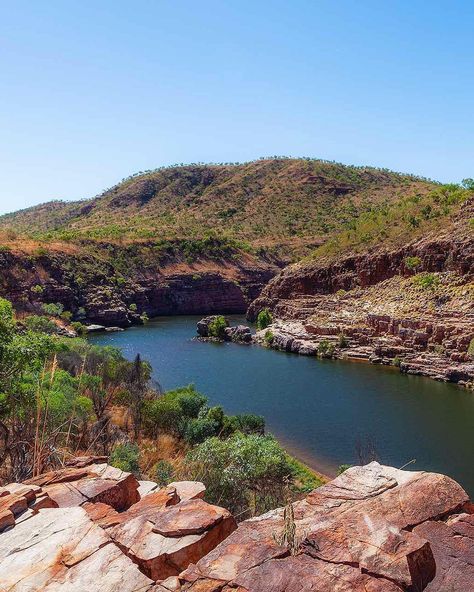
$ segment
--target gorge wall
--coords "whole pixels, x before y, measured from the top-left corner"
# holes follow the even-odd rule
[[[474,379],[474,366],[471,349],[474,337],[474,236],[469,221],[474,215],[474,201],[471,197],[463,206],[455,228],[413,241],[392,250],[382,249],[349,255],[332,261],[315,261],[289,266],[268,283],[260,296],[249,306],[248,317],[253,320],[264,307],[273,312],[275,322],[268,329],[273,336],[265,341],[278,349],[307,354],[321,353],[343,358],[367,359],[373,362],[399,365],[403,371],[471,385]],[[257,338],[263,342],[266,336],[263,331]]]
[[[236,257],[213,259],[200,258],[191,262],[183,260],[151,261],[136,259],[126,262],[119,274],[114,263],[114,254],[86,254],[78,250],[51,249],[46,253],[25,253],[20,250],[0,252],[0,295],[11,300],[19,311],[41,313],[41,303],[60,303],[78,319],[94,323],[124,327],[140,320],[140,315],[145,312],[148,316],[181,314],[232,313],[244,313],[251,301],[258,296],[262,288],[279,270],[277,264],[243,253]]]

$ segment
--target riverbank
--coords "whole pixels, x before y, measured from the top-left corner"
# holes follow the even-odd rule
[[[373,314],[368,317],[366,323],[355,326],[352,320],[345,320],[344,324],[340,322],[325,323],[321,318],[306,321],[277,319],[264,330],[257,332],[254,338],[255,343],[273,349],[302,355],[370,363],[376,365],[391,366],[406,374],[417,375],[444,382],[451,382],[469,389],[474,389],[474,361],[470,360],[467,354],[458,359],[447,356],[441,346],[428,348],[417,347],[416,343],[434,333],[448,337],[444,327],[449,325],[451,337],[467,343],[471,342],[471,320],[465,316],[461,322],[466,326],[462,332],[455,319],[444,319],[443,326],[437,325],[433,322],[402,319],[392,319],[386,316]],[[396,331],[392,328],[396,324]]]
[[[474,475],[465,461],[465,451],[474,448],[472,421],[474,414],[474,397],[472,392],[456,385],[400,373],[393,367],[297,355],[253,345],[244,346],[232,343],[205,343],[194,338],[198,316],[157,317],[144,326],[134,326],[122,332],[89,335],[90,343],[119,347],[129,360],[139,354],[153,365],[153,377],[166,391],[193,382],[199,391],[207,395],[212,405],[222,405],[227,414],[252,413],[264,416],[268,431],[274,434],[287,450],[310,467],[330,476],[343,464],[360,464],[359,450],[370,442],[382,463],[400,467],[413,458],[418,460],[411,468],[448,474],[460,482],[469,491],[474,492]],[[228,317],[232,325],[245,324],[244,316],[232,315]]]

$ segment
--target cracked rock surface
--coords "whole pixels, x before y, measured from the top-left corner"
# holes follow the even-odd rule
[[[229,512],[203,501],[204,485],[192,482],[176,482],[162,488],[151,482],[138,482],[134,476],[108,466],[100,459],[82,459],[64,469],[42,475],[23,484],[13,483],[0,488],[0,592],[83,592],[415,592],[469,592],[474,589],[474,506],[460,485],[446,476],[432,473],[404,471],[374,463],[361,467],[353,467],[331,482],[315,490],[304,499],[293,504],[295,536],[292,546],[280,544],[285,526],[284,508],[280,508],[237,525]]]

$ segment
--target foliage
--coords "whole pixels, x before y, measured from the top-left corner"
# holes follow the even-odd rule
[[[223,315],[219,315],[212,319],[208,326],[208,336],[223,340],[225,336],[225,330],[229,324]]]
[[[42,305],[42,309],[45,314],[52,316],[59,317],[62,315],[64,308],[62,304],[58,303],[54,304],[55,303],[43,303]]]
[[[348,464],[340,464],[338,468],[337,474],[340,475],[350,468],[351,468],[352,465]]]
[[[472,178],[465,178],[467,179],[463,179],[462,184],[463,187],[470,191],[474,191],[474,179]]]
[[[272,315],[268,308],[265,308],[259,312],[257,318],[257,329],[261,330],[265,329],[272,323],[273,319]]]
[[[464,187],[453,184],[435,186],[428,191],[408,193],[391,202],[373,204],[357,216],[352,215],[347,217],[344,224],[345,228],[336,233],[313,252],[313,257],[336,255],[346,252],[361,252],[374,245],[396,245],[435,229],[446,227],[453,215],[459,210],[459,206],[471,195],[470,191]]]
[[[418,269],[421,265],[422,262],[419,256],[409,256],[405,258],[405,264],[408,269],[414,271]]]
[[[252,434],[263,435],[265,432],[265,421],[263,417],[255,414],[240,414],[232,416],[224,416],[222,428],[222,435],[226,437],[236,432],[240,432],[244,434]]]
[[[266,330],[264,337],[264,341],[267,346],[271,346],[273,343],[274,339],[274,335],[272,331],[268,329]]]
[[[195,390],[193,384],[188,386],[166,392],[166,393],[158,398],[144,401],[143,412],[144,424],[146,431],[155,437],[159,431],[170,433],[177,435],[184,435],[186,431],[189,420],[197,418],[201,410],[205,405],[207,401],[206,397]]]
[[[436,274],[425,272],[426,273],[421,273],[414,276],[413,281],[415,286],[419,287],[424,290],[431,290],[435,288],[440,282],[439,278]]]
[[[172,464],[168,461],[162,459],[156,463],[155,468],[155,477],[156,481],[159,485],[163,487],[169,484],[173,480],[174,476],[174,469]]]
[[[43,286],[36,284],[37,285],[32,286],[30,290],[34,293],[37,294],[41,294],[45,291],[44,290]]]
[[[338,335],[338,346],[340,349],[344,349],[348,347],[349,345],[349,341],[347,337],[343,334],[342,333]]]
[[[309,493],[314,489],[322,485],[324,482],[322,478],[300,461],[295,458],[288,455],[288,462],[292,468],[294,478],[294,482],[291,488],[297,493]]]
[[[30,315],[24,319],[24,323],[26,327],[30,330],[34,332],[40,333],[53,334],[57,332],[57,327],[55,323],[45,316],[34,315]]]
[[[123,471],[132,473],[139,477],[140,472],[139,461],[139,456],[140,452],[137,444],[131,443],[127,443],[123,444],[120,444],[114,448],[109,459],[109,464]]]
[[[78,335],[83,335],[87,334],[88,330],[87,331],[87,326],[78,321],[74,321],[70,323],[72,328]]]
[[[317,352],[319,356],[325,358],[329,358],[333,356],[334,354],[335,349],[335,345],[328,340],[327,339],[323,339],[319,342]]]
[[[253,515],[262,513],[285,502],[285,481],[292,482],[295,471],[288,461],[288,456],[273,437],[253,434],[247,435],[238,432],[227,439],[209,438],[188,453],[187,458],[187,471],[190,478],[203,480],[207,488],[206,498],[211,502],[223,505],[236,515]]]

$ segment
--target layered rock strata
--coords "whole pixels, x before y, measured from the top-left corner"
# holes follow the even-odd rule
[[[474,379],[474,235],[468,221],[474,214],[474,199],[464,204],[456,230],[414,241],[400,248],[347,256],[333,261],[317,261],[288,267],[271,281],[249,308],[248,315],[252,321],[264,307],[270,309],[276,322],[268,328],[270,333],[265,340],[266,331],[257,336],[257,340],[278,349],[310,355],[317,353],[331,357],[362,359],[377,363],[398,365],[401,371],[472,386]]]

